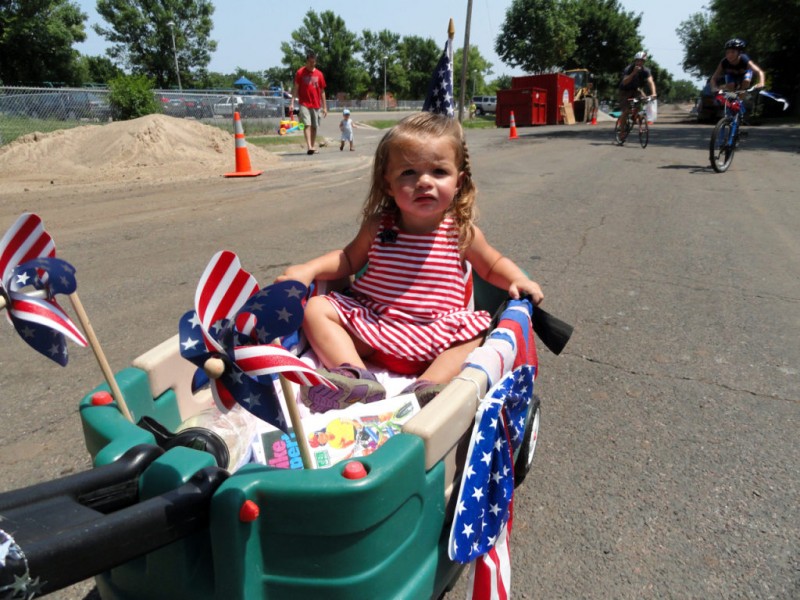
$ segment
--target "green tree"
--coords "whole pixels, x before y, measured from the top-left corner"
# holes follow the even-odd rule
[[[123,74],[122,70],[113,63],[108,57],[100,56],[80,56],[80,63],[84,66],[86,74],[82,82],[83,84],[92,83],[108,83],[110,80]]]
[[[440,58],[443,51],[443,45],[440,45],[431,38],[424,38],[417,36],[404,36],[401,43],[399,55],[389,72],[394,75],[393,81],[401,81],[403,86],[399,88],[398,97],[405,99],[424,99],[427,94],[432,73]]]
[[[560,68],[577,52],[577,39],[579,32],[576,3],[570,0],[514,0],[507,10],[505,20],[501,27],[501,33],[496,39],[495,50],[503,61],[513,67],[519,67],[530,72],[545,72]]]
[[[111,105],[114,120],[128,120],[159,112],[160,108],[153,91],[153,80],[143,75],[127,75],[123,74],[109,81],[109,101]]]
[[[800,2],[796,0],[740,0],[733,11],[729,4],[720,0],[712,0],[708,3],[707,11],[693,14],[677,28],[677,33],[684,45],[684,69],[699,76],[706,77],[711,75],[723,56],[723,48],[725,40],[737,36],[747,42],[747,52],[765,72],[768,85],[773,89],[793,99],[794,108],[800,100],[800,71],[795,63],[800,52],[800,37],[796,34],[800,27]]]
[[[481,54],[477,46],[470,45],[469,50],[467,63],[465,105],[468,106],[470,98],[476,94],[483,94],[484,92],[486,77],[492,74],[492,64],[487,61]],[[459,48],[454,53],[454,93],[456,98],[460,98],[460,92],[461,72],[463,60],[463,48]]]
[[[360,39],[361,49],[361,63],[365,72],[368,88],[365,92],[371,92],[377,97],[381,97],[383,92],[384,76],[384,68],[386,77],[387,90],[397,95],[404,86],[404,79],[402,69],[395,59],[399,55],[400,41],[400,35],[386,30],[375,33],[370,30],[363,30]],[[357,92],[358,97],[363,95]]]
[[[210,39],[214,6],[210,0],[102,0],[97,0],[97,12],[111,26],[105,27],[94,25],[95,31],[113,45],[105,52],[113,59],[134,73],[145,74],[154,78],[157,86],[161,88],[177,85],[178,81],[175,71],[175,55],[172,41],[174,36],[181,82],[186,87],[190,87],[204,75],[212,53],[216,50],[216,42]]]
[[[673,83],[670,91],[666,96],[665,101],[670,102],[691,102],[700,94],[700,90],[692,81],[684,80],[678,80]],[[662,96],[660,89],[659,91],[659,97]]]
[[[295,72],[305,63],[306,50],[313,50],[317,55],[317,65],[324,74],[327,86],[326,95],[333,99],[338,92],[349,93],[359,79],[360,66],[354,55],[361,50],[360,43],[356,34],[348,31],[342,18],[327,10],[319,14],[310,9],[304,17],[302,27],[291,32],[291,42],[281,42],[281,49],[283,56],[282,63],[292,70],[292,80]]]
[[[72,48],[73,44],[86,40],[84,22],[87,17],[76,4],[67,0],[6,0],[0,3],[0,81],[6,84],[40,84],[46,81],[77,85],[81,83],[82,72],[78,63],[79,53]]]
[[[631,61],[635,53],[643,49],[642,37],[638,32],[641,22],[641,16],[624,10],[617,0],[582,0],[576,3],[576,23],[579,29],[576,39],[576,50],[562,65],[564,69],[586,68],[594,75],[594,84],[599,93],[608,95],[618,84],[621,72]]]

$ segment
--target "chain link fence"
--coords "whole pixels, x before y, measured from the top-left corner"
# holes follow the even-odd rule
[[[109,90],[100,88],[53,88],[0,86],[0,146],[7,144],[23,135],[34,132],[46,132],[89,124],[103,124],[113,120],[113,108],[109,100]],[[280,120],[289,117],[289,100],[286,93],[241,93],[230,91],[195,91],[155,90],[154,94],[161,112],[166,115],[178,118],[191,118],[233,130],[232,118],[234,112],[239,112],[241,118],[250,121],[251,128],[266,132],[278,130]],[[328,107],[331,112],[345,108],[364,111],[381,111],[387,108],[381,100],[339,101],[329,98]],[[422,101],[392,102],[391,110],[415,110],[421,108]]]

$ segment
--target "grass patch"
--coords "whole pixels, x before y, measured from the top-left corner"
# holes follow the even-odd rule
[[[288,134],[284,136],[276,134],[271,134],[269,135],[255,135],[247,137],[247,142],[257,146],[266,147],[282,147],[298,143],[305,144],[303,134],[297,135]]]
[[[52,120],[42,119],[35,119],[27,117],[0,117],[0,145],[8,144],[23,136],[34,132],[47,133],[62,129],[67,129],[85,125],[98,124],[89,122]]]
[[[495,120],[494,116],[477,116],[472,119],[465,119],[462,123],[462,127],[465,129],[478,129],[495,128]],[[387,129],[397,124],[397,119],[392,120],[378,120],[364,121],[364,123],[377,129]]]

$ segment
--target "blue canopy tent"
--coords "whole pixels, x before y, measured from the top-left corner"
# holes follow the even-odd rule
[[[247,78],[242,76],[235,81],[233,85],[237,88],[244,91],[254,91],[257,89],[255,84]]]

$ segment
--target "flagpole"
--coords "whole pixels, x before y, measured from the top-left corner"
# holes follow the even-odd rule
[[[77,293],[73,292],[69,296],[71,302],[99,365],[113,396],[126,419],[133,423],[133,417],[129,410],[111,369]]]
[[[465,102],[466,84],[466,78],[469,54],[469,41],[471,24],[472,0],[468,0],[465,29],[464,46],[462,60],[462,69],[460,81],[460,97],[459,118],[459,122],[463,122],[463,118]],[[451,40],[453,39],[454,31],[451,35]],[[452,18],[451,20],[451,27],[452,25]]]

